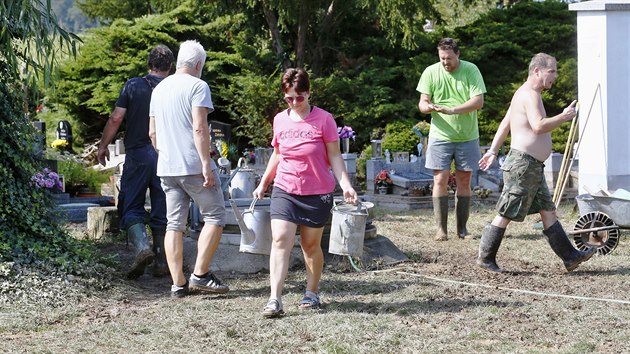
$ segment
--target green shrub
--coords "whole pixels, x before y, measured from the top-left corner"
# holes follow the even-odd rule
[[[0,79],[0,109],[4,114],[0,115],[0,201],[0,248],[0,265],[8,272],[19,271],[34,274],[52,274],[97,275],[102,258],[95,250],[92,244],[72,238],[61,226],[48,190],[35,188],[31,182],[31,176],[44,168],[42,161],[36,157],[37,133],[28,117],[21,112],[22,97],[19,91],[6,85]],[[6,281],[0,286],[0,294],[13,291],[10,282]],[[11,294],[10,297],[17,297],[21,294]]]
[[[74,156],[69,154],[58,154],[58,173],[64,176],[66,187],[71,189],[74,187],[84,187],[97,192],[100,191],[101,184],[109,182],[109,177],[111,176],[111,172],[105,172],[99,171],[88,166],[82,161]]]
[[[65,109],[61,108],[57,109],[57,108],[52,109],[47,107],[45,107],[43,112],[37,114],[38,119],[45,122],[46,126],[46,138],[47,146],[50,147],[52,142],[56,139],[57,126],[60,121],[65,120],[69,122],[72,129],[73,137],[73,147],[76,151],[80,150],[82,144],[86,143],[83,138],[83,135],[79,129],[80,123],[78,119],[68,113]]]
[[[413,132],[413,127],[416,122],[409,120],[402,120],[387,124],[385,128],[385,134],[382,143],[382,147],[383,151],[388,150],[392,153],[395,152],[406,152],[417,155],[417,150],[416,146],[420,142],[420,138]]]
[[[371,159],[372,155],[372,148],[371,144],[364,148],[361,152],[357,158],[357,164],[356,168],[357,168],[356,176],[357,182],[361,187],[363,189],[365,189],[367,185],[366,176],[366,170],[367,160]]]

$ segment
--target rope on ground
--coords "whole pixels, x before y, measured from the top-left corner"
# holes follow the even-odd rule
[[[622,304],[630,304],[630,301],[614,299],[577,296],[553,293],[540,292],[513,288],[482,284],[461,281],[446,279],[411,273],[401,271],[397,271],[396,274],[406,275],[423,278],[435,281],[469,286],[478,287],[508,291],[519,293],[552,297],[556,297],[583,300],[607,302]]]

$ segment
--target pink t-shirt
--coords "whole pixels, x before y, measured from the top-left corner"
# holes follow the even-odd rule
[[[334,190],[336,182],[330,166],[325,143],[338,140],[337,127],[333,116],[324,110],[313,106],[311,112],[303,121],[295,122],[290,118],[288,109],[279,113],[274,117],[272,146],[277,147],[279,152],[279,162],[274,181],[274,185],[291,194],[306,195],[326,194]]]

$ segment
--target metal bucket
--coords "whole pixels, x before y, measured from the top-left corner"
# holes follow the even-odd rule
[[[340,203],[334,206],[331,211],[332,217],[329,246],[329,253],[333,254],[360,257],[363,253],[363,246],[366,227],[366,223],[368,216],[368,209],[360,203],[356,205]]]
[[[249,208],[245,210],[241,213],[233,200],[229,200],[234,212],[241,231],[241,238],[239,252],[258,254],[269,255],[271,251],[272,236],[270,212],[268,210],[254,209],[257,199],[254,199]]]
[[[234,171],[232,177],[230,184],[229,192],[232,199],[247,198],[251,198],[254,191],[256,187],[256,176],[254,170],[248,169],[240,169]]]

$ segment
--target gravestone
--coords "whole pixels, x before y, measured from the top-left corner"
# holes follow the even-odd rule
[[[256,147],[254,151],[255,151],[255,160],[254,167],[255,169],[264,171],[270,158],[272,154],[274,149],[270,148]]]
[[[356,165],[357,154],[351,153],[343,153],[342,156],[347,172],[349,178],[353,187],[357,190],[361,189],[357,182],[356,173],[357,172],[356,168],[357,164]]]
[[[65,120],[61,120],[58,124],[56,131],[56,139],[61,140],[67,141],[67,145],[63,148],[68,151],[72,151],[72,147],[73,139],[72,130],[71,126],[69,122]]]
[[[544,172],[545,180],[549,190],[553,191],[558,181],[560,168],[563,161],[563,154],[553,152],[547,159],[544,164]]]
[[[210,143],[211,155],[212,157],[218,165],[220,174],[225,173],[229,174],[231,167],[231,162],[227,160],[227,156],[223,156],[222,155],[222,149],[221,144],[216,144],[221,141],[227,144],[229,143],[231,136],[231,125],[217,121],[211,120],[209,123],[210,138],[211,144]],[[226,159],[221,159],[221,157],[223,157]]]
[[[58,170],[57,160],[49,159],[44,158],[44,152],[46,145],[46,126],[45,122],[41,121],[34,121],[33,124],[37,130],[38,134],[37,140],[35,144],[35,154],[42,162],[44,167],[48,169],[53,172],[57,172]]]
[[[231,125],[226,123],[218,122],[220,121],[211,120],[209,126],[211,141],[214,142],[221,140],[227,143],[231,140]]]

